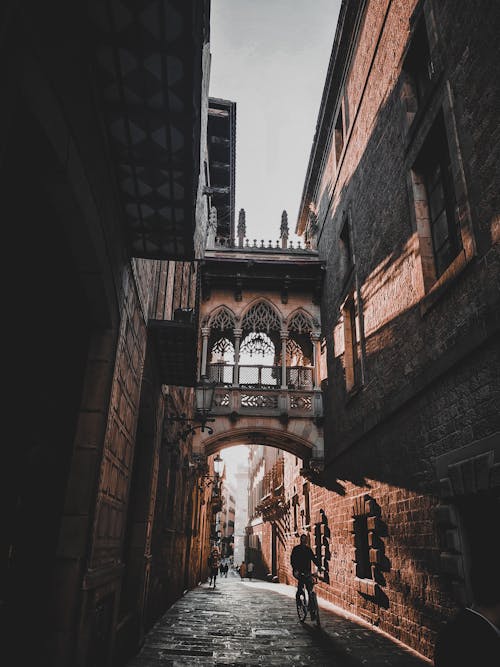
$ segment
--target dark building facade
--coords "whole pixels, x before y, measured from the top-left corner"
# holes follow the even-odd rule
[[[203,254],[208,218],[204,174],[200,167],[206,154],[206,122],[208,110],[209,2],[120,3],[6,2],[0,12],[1,75],[3,95],[0,149],[1,188],[6,230],[7,300],[9,367],[9,403],[7,428],[12,442],[2,453],[2,560],[1,623],[6,636],[4,652],[20,665],[118,665],[140,645],[144,633],[169,603],[203,578],[208,540],[206,513],[190,459],[191,441],[182,437],[182,422],[172,422],[169,416],[191,411],[196,369],[197,268],[193,260]]]
[[[215,98],[209,98],[207,139],[208,145],[208,169],[210,180],[210,201],[216,212],[215,244],[233,246],[235,238],[235,171],[236,149],[236,102]]]

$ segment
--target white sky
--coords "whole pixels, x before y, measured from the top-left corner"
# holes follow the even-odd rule
[[[235,485],[235,480],[234,475],[239,465],[243,464],[247,465],[248,461],[248,446],[243,445],[236,446],[221,450],[220,455],[224,462],[227,477],[231,484]]]
[[[341,0],[211,0],[211,47],[212,57],[209,96],[236,101],[236,225],[240,208],[246,211],[247,237],[274,241],[278,240],[282,210],[287,210],[291,240],[297,240],[294,231],[330,54],[333,43]]]

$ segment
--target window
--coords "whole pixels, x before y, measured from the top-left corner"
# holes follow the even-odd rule
[[[352,542],[355,551],[354,558],[356,566],[357,587],[360,594],[371,599],[379,604],[387,604],[388,600],[381,588],[384,582],[383,572],[387,572],[390,568],[390,564],[385,555],[385,546],[381,537],[386,534],[385,524],[382,520],[380,507],[373,498],[366,494],[355,498],[353,507],[351,524]]]
[[[371,579],[372,576],[369,553],[368,531],[367,522],[367,515],[354,517],[355,552],[356,564],[356,577],[363,579]]]
[[[335,123],[334,130],[335,157],[337,167],[341,156],[344,144],[344,132],[343,119],[342,104],[339,109]]]
[[[462,249],[461,236],[455,211],[456,201],[449,153],[443,116],[440,113],[425,141],[413,169],[413,182],[417,222],[417,227],[419,231],[425,284],[427,288],[440,277]]]
[[[307,482],[303,484],[304,507],[304,518],[305,526],[309,526],[310,522],[310,512],[309,489],[309,483]]]
[[[348,393],[358,386],[360,379],[360,371],[358,347],[358,342],[356,330],[356,307],[353,293],[351,293],[345,302],[342,310],[344,327],[344,364],[346,387]]]
[[[413,34],[409,48],[404,62],[403,69],[406,75],[406,85],[405,90],[407,106],[407,110],[415,112],[418,108],[422,107],[423,103],[428,92],[435,72],[434,65],[431,57],[428,38],[424,19],[422,16]]]
[[[340,269],[342,277],[345,280],[350,272],[353,265],[353,256],[350,238],[349,222],[347,216],[344,219],[339,238],[340,262]]]
[[[293,531],[297,536],[299,527],[298,522],[298,509],[299,499],[297,494],[295,494],[292,499],[293,513]]]

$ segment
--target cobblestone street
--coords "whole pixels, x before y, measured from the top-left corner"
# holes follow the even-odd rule
[[[349,619],[328,603],[320,601],[322,628],[318,629],[307,620],[303,625],[298,621],[294,601],[295,589],[290,586],[254,580],[242,582],[238,576],[231,574],[226,578],[218,578],[216,588],[209,588],[206,583],[189,592],[173,606],[151,630],[140,653],[128,663],[128,667],[154,667],[161,665],[304,665],[347,667],[366,665],[373,667],[423,667],[431,663],[396,643],[380,632]]]

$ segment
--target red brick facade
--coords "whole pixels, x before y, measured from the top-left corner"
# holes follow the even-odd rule
[[[299,463],[285,453],[285,516],[276,521],[281,555],[280,581],[293,582],[287,559],[303,527],[295,517],[311,515],[305,528],[327,567],[326,581],[317,585],[321,596],[367,620],[431,659],[436,631],[460,602],[473,599],[469,577],[472,560],[489,567],[499,548],[498,537],[491,527],[497,513],[500,478],[499,347],[498,145],[498,117],[490,100],[499,100],[497,55],[492,50],[499,24],[498,7],[448,2],[395,3],[389,2],[343,3],[306,181],[297,231],[305,231],[327,264],[322,310],[322,329],[326,340],[328,379],[324,382],[326,471],[310,479],[309,500],[305,498]],[[444,194],[452,197],[447,230],[435,213],[437,195],[428,173],[440,163]],[[264,564],[270,563],[269,528],[260,528]],[[421,90],[415,81],[423,64]]]

